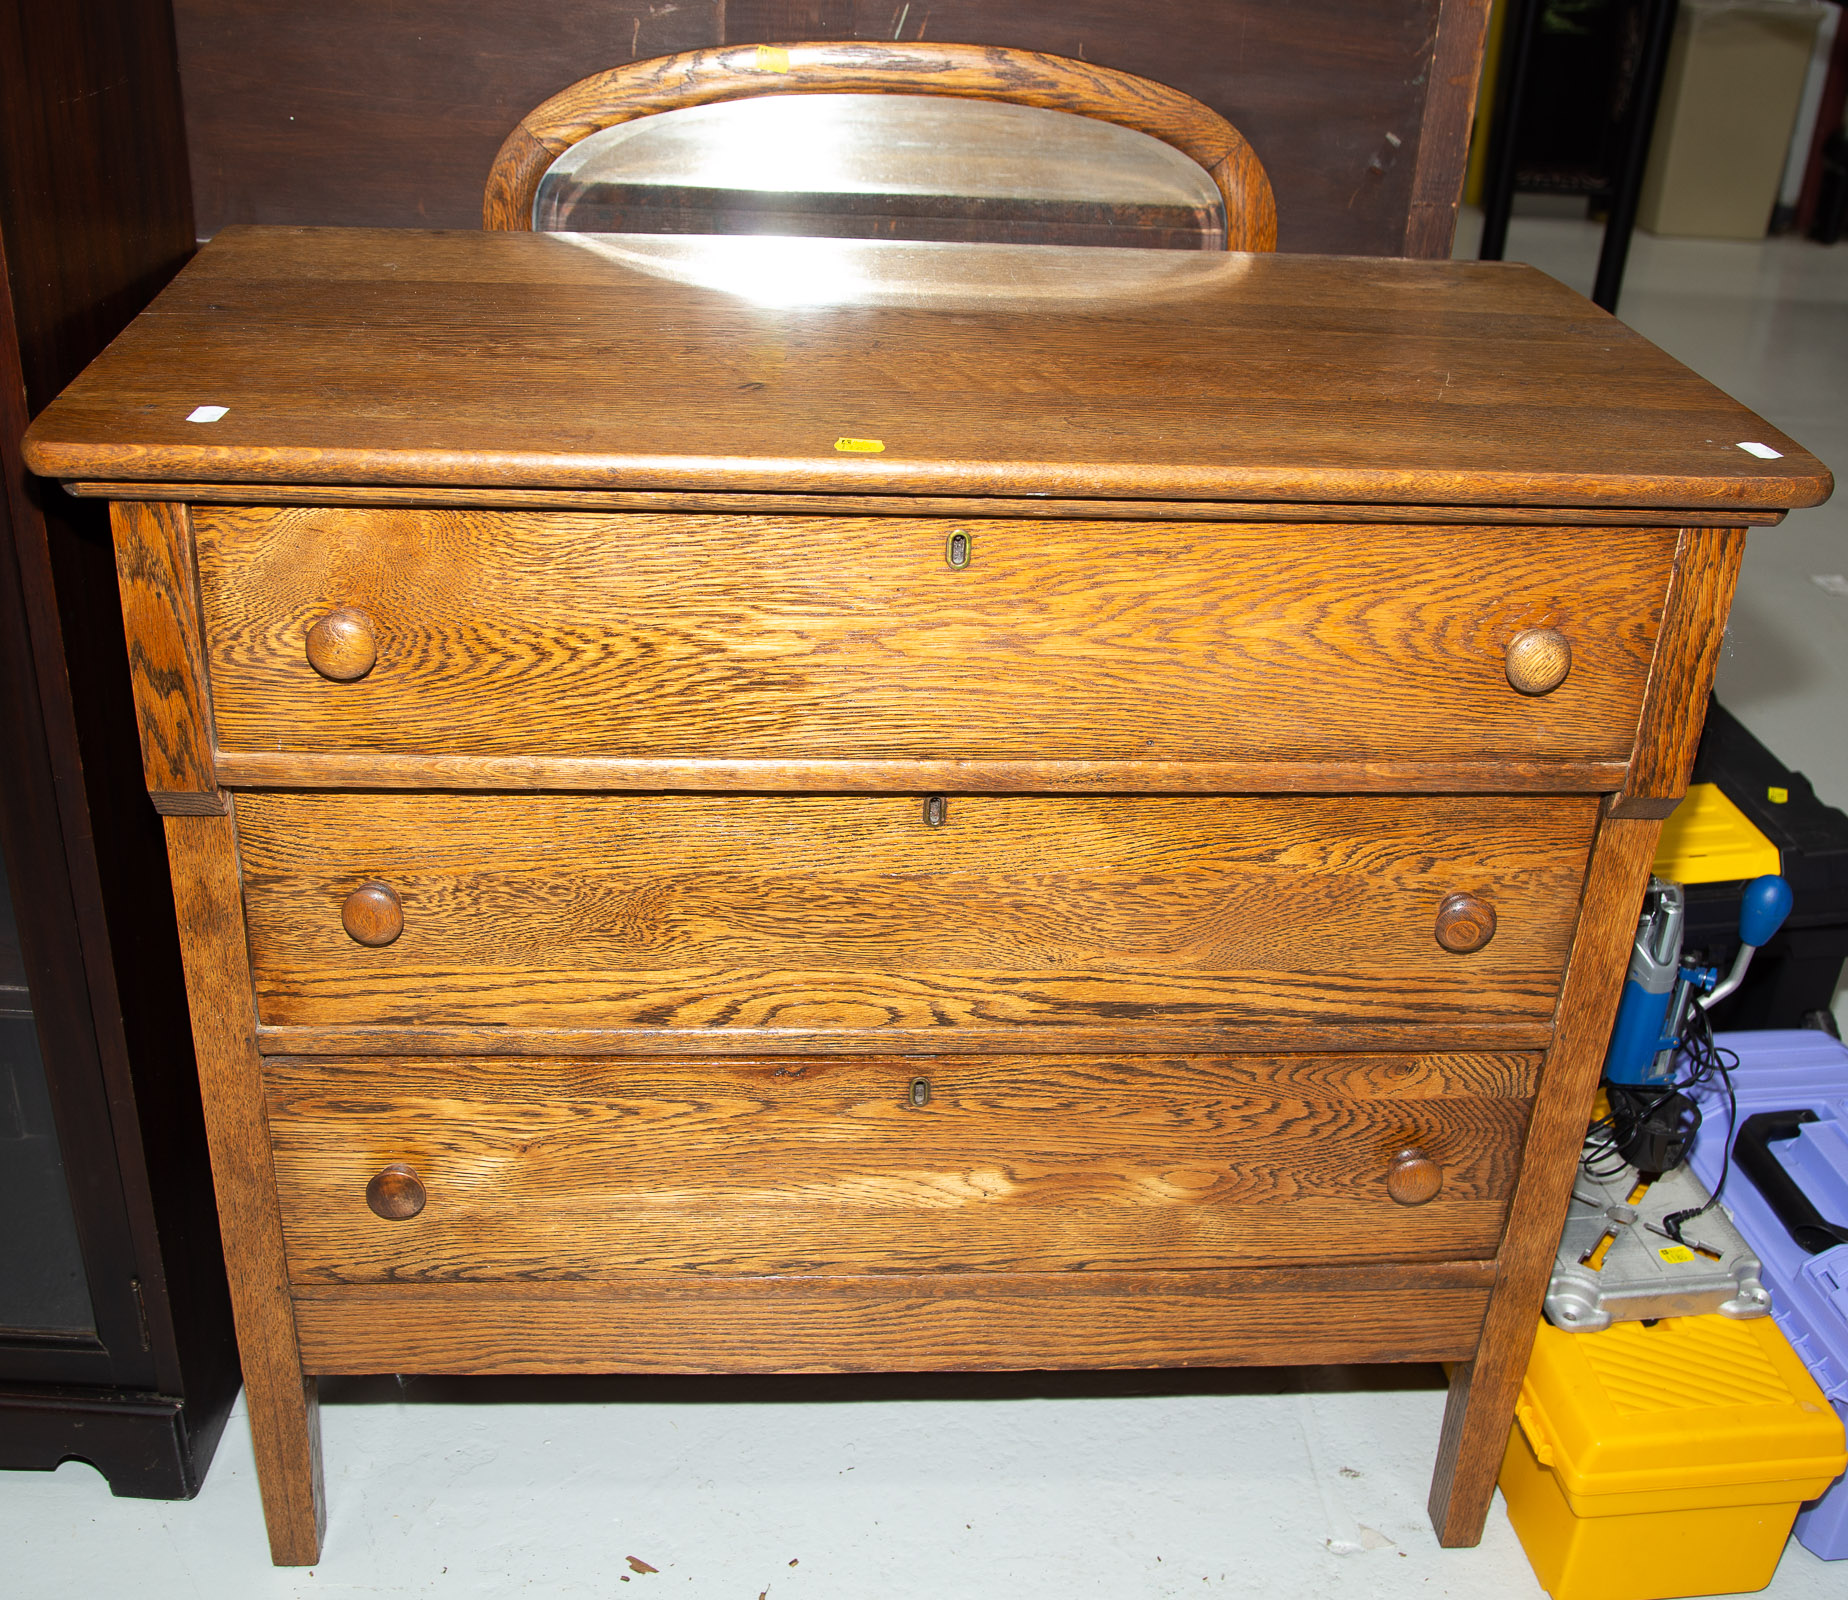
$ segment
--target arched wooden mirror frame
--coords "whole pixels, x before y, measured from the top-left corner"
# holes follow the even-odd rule
[[[1276,247],[1276,210],[1268,176],[1251,146],[1225,118],[1181,91],[1125,72],[1062,57],[1001,47],[915,42],[880,43],[844,41],[702,49],[625,65],[585,78],[536,107],[510,134],[497,155],[485,189],[483,225],[490,230],[530,231],[534,199],[543,175],[560,154],[595,132],[639,117],[695,105],[789,93],[900,93],[1006,101],[1073,113],[1148,133],[1201,165],[1224,197],[1229,250],[1270,251]]]

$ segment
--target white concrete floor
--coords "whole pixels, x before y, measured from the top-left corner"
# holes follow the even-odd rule
[[[707,1600],[891,1600],[1007,1594],[1021,1600],[1232,1593],[1286,1600],[1415,1596],[1507,1600],[1540,1594],[1498,1501],[1479,1549],[1439,1551],[1423,1512],[1444,1397],[1434,1368],[954,1379],[784,1380],[348,1380],[324,1386],[329,1531],[321,1567],[279,1572],[268,1565],[245,1421],[236,1414],[200,1498],[184,1505],[112,1499],[95,1471],[70,1462],[53,1474],[0,1474],[0,1597],[19,1600],[135,1594],[141,1600],[253,1600],[274,1596],[645,1596],[651,1589]],[[1848,246],[1680,243],[1637,235],[1623,317],[1841,469],[1848,453]],[[1848,807],[1848,597],[1811,581],[1848,570],[1848,490],[1833,504],[1753,536],[1720,682],[1725,702],[1832,803]],[[1598,230],[1575,220],[1517,218],[1508,251],[1585,290],[1598,252]],[[1848,1566],[1824,1564],[1791,1543],[1769,1593],[1784,1600],[1848,1593]],[[1474,254],[1470,220],[1459,253]]]

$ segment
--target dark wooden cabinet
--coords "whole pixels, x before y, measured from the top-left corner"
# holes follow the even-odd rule
[[[165,0],[123,0],[61,8],[14,0],[0,8],[0,522],[0,1038],[0,1468],[49,1468],[73,1456],[93,1463],[118,1493],[179,1498],[195,1493],[239,1383],[160,828],[143,793],[106,517],[24,472],[18,447],[27,421],[158,289],[191,253],[192,223],[171,22]]]

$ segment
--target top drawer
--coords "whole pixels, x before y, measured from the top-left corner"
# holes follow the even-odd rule
[[[198,508],[194,514],[217,738],[221,751],[713,759],[1622,761],[1628,756],[1673,554],[1673,530],[1342,526],[261,508]],[[1523,629],[1555,629],[1570,642],[1570,672],[1550,693],[1519,693],[1509,682],[1507,646]],[[310,631],[337,610],[348,632],[319,655],[327,676],[309,660]]]

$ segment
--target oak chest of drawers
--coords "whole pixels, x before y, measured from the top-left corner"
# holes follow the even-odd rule
[[[1447,1543],[1478,1537],[1534,1327],[1659,822],[1685,785],[1746,529],[1829,492],[1814,459],[1579,298],[1521,267],[1229,256],[1177,263],[1092,252],[1064,291],[1007,289],[1005,263],[945,289],[936,246],[841,245],[884,271],[830,304],[776,304],[678,279],[638,249],[553,236],[230,230],[32,429],[34,469],[111,500],[149,789],[166,822],[265,1505],[278,1561],[313,1561],[321,1538],[314,1376],[350,1372],[768,1371],[1449,1360],[1457,1363],[1431,1508]],[[891,288],[902,251],[934,263],[930,294]]]

